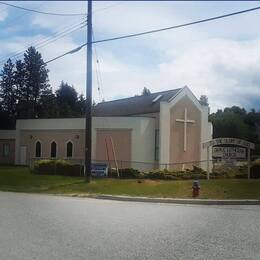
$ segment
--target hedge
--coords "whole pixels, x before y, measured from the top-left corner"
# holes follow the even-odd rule
[[[41,160],[37,162],[36,163],[33,170],[35,174],[50,175],[57,175],[70,176],[74,176],[78,177],[83,175],[83,166],[75,164],[73,165],[68,162],[64,160]]]
[[[123,169],[119,169],[119,178],[124,179],[135,179],[142,178],[142,173],[136,169],[130,168],[125,168]],[[114,169],[109,169],[108,173],[108,177],[113,178],[118,178],[118,174],[116,170]]]
[[[193,166],[193,169],[186,169],[185,171],[169,170],[166,169],[162,170],[154,170],[144,173],[144,178],[151,179],[173,180],[180,180],[199,179],[206,179],[207,177],[207,173],[199,167]]]
[[[119,169],[119,179],[147,179],[170,180],[179,180],[202,179],[206,179],[207,175],[206,171],[193,165],[193,169],[186,169],[185,171],[171,170],[164,169],[163,171],[159,169],[146,172],[141,172],[135,169],[131,168]],[[37,174],[52,175],[75,176],[83,176],[83,166],[75,164],[74,166],[67,161],[63,160],[41,160],[36,163],[34,167],[33,172]],[[236,178],[240,179],[247,178],[247,165],[235,168],[233,167],[219,167],[209,174],[211,179]],[[260,178],[260,160],[257,160],[252,163],[250,170],[250,174],[251,178]],[[113,178],[118,178],[117,171],[114,169],[110,169],[108,172],[108,177]]]

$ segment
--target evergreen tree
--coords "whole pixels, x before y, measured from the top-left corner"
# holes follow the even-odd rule
[[[25,86],[22,92],[22,98],[26,100],[27,112],[27,117],[38,117],[38,112],[39,108],[38,103],[42,94],[50,88],[48,76],[48,71],[40,53],[33,47],[29,47],[24,55],[25,77]]]
[[[208,106],[209,105],[208,102],[208,97],[205,95],[201,95],[199,100],[200,104],[204,106]]]
[[[27,100],[29,99],[26,95],[25,69],[25,65],[23,61],[19,60],[17,60],[16,63],[16,68],[14,76],[15,85],[17,90],[17,118],[23,118],[27,116]]]
[[[1,107],[3,112],[5,112],[8,117],[12,118],[16,116],[16,110],[17,92],[15,87],[14,74],[14,65],[11,60],[12,59],[8,59],[6,63],[5,63],[1,72],[0,89]]]
[[[78,98],[77,103],[77,114],[78,116],[82,116],[85,115],[86,107],[86,100],[83,95],[82,93]],[[93,100],[93,107],[95,106],[95,102]]]
[[[78,94],[74,87],[69,85],[67,84],[69,83],[65,83],[62,81],[57,91],[56,90],[56,94],[58,109],[59,110],[58,113],[59,117],[69,117],[78,116],[77,111]]]
[[[58,114],[58,110],[56,97],[54,93],[53,95],[52,89],[46,89],[41,95],[39,101],[38,108],[39,106],[38,117],[41,118],[56,118]]]
[[[151,92],[148,88],[144,87],[142,91],[142,95],[150,95],[151,93]]]

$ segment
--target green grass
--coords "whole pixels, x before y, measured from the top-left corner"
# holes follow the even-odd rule
[[[38,175],[32,174],[28,168],[25,167],[0,166],[0,190],[7,191],[31,192],[43,192],[49,189],[56,187],[61,187],[65,185],[70,185],[84,180],[81,178],[77,178],[58,176]]]
[[[186,198],[191,198],[191,191],[192,181],[182,180],[184,181],[163,181],[141,180],[143,181],[133,180],[103,179],[95,179],[90,182],[92,183],[86,183],[83,178],[77,178],[58,176],[45,176],[32,174],[26,167],[0,167],[0,190],[26,192],[34,192],[56,194],[102,194],[121,195],[136,196],[159,197]],[[201,180],[201,187],[200,198],[219,199],[260,199],[260,180],[241,180],[224,179],[220,180]]]

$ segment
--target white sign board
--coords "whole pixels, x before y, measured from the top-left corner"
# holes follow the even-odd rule
[[[213,147],[212,154],[213,157],[224,158],[246,158],[246,148],[234,147]]]
[[[246,148],[255,149],[255,145],[252,143],[245,140],[234,138],[218,138],[214,139],[205,143],[203,143],[203,148],[206,148],[211,146],[222,145],[234,145],[241,146]]]

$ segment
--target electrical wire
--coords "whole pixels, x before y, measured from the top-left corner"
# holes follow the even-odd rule
[[[260,9],[260,7],[254,7],[256,8],[252,8],[223,15],[213,17],[199,20],[192,22],[187,23],[168,27],[146,31],[138,33],[130,34],[116,37],[92,41],[92,45],[93,44],[112,41],[129,38],[156,33],[160,32],[189,26],[206,22],[212,21],[229,17],[249,12],[255,11]],[[82,48],[88,44],[89,43],[85,43],[74,49],[56,57],[46,62],[46,64],[54,61],[66,55],[74,53],[81,50]]]
[[[51,39],[56,37],[61,34],[69,30],[69,29],[73,29],[70,27],[72,27],[83,24],[83,23],[87,21],[83,20],[85,21],[80,20],[82,21],[78,24],[79,23],[72,23],[72,24],[60,27],[59,29],[55,31],[53,35],[46,37],[46,36],[36,40],[32,42],[28,42],[23,48],[18,51],[12,52],[5,56],[0,57],[0,63],[4,60],[8,59],[8,58],[12,59],[12,58],[16,57],[16,55],[23,53],[27,50],[27,48],[31,46],[35,46],[39,44],[41,44]]]
[[[24,53],[28,47],[33,46],[37,47],[38,44],[41,44],[47,41],[50,43],[51,43],[77,30],[78,29],[75,29],[63,35],[55,40],[52,41],[50,37],[46,38],[43,38],[39,40],[33,42],[28,45],[30,46],[25,47],[25,49],[16,52],[10,53],[10,54],[6,56],[2,56],[0,59],[0,65],[4,64],[4,62],[8,59],[17,58],[23,56]],[[94,13],[106,10],[122,4],[125,2],[120,2],[106,7],[97,9],[92,12]],[[58,31],[53,35],[51,37],[55,37],[59,36],[56,33],[61,34],[65,32],[60,32]],[[19,18],[26,15],[27,14],[22,14],[22,15],[17,18]],[[41,48],[47,45],[48,44],[44,45],[37,48]],[[85,26],[77,28],[80,29],[84,27]],[[4,8],[5,10],[6,8],[7,10],[8,6]],[[41,40],[45,40],[43,42],[39,41]],[[4,4],[6,3],[0,2],[0,3]],[[13,20],[15,20],[14,18]],[[72,29],[71,27],[70,29]],[[87,18],[87,15],[86,16]],[[11,55],[13,56],[10,56]]]
[[[113,8],[119,5],[121,5],[126,2],[122,1],[121,2],[113,4],[103,8],[95,9],[93,10],[92,14],[96,14],[94,13],[105,11],[105,10]]]
[[[0,2],[0,4],[4,5],[18,9],[20,9],[26,11],[33,12],[41,14],[56,16],[82,16],[87,14],[85,13],[63,13],[47,12],[41,11],[33,9],[27,8],[20,6],[15,5],[3,2]]]
[[[13,17],[10,21],[8,18],[7,23],[5,21],[5,28],[6,26],[10,27],[11,24],[12,26],[13,22],[13,21],[17,21],[16,22],[25,16],[29,14],[25,12],[26,13],[23,13],[15,17]],[[39,8],[45,3],[39,3],[41,4],[37,5],[37,8]],[[5,8],[8,9],[8,6]]]
[[[55,35],[44,40],[37,43],[38,44],[31,45],[29,46],[34,46],[37,50],[46,46],[76,31],[85,27],[87,23],[83,22],[79,23],[81,24],[74,25],[74,26],[63,31],[58,33]],[[1,59],[0,64],[1,65],[3,65],[6,61],[6,59],[12,59],[16,58],[16,59],[24,55],[24,52],[27,50],[23,50],[15,54],[10,57]]]
[[[0,2],[0,4],[15,8],[20,9],[24,11],[34,12],[36,13],[48,15],[61,16],[81,16],[88,15],[85,13],[66,13],[68,14],[63,13],[59,13],[45,12],[33,9],[27,8],[20,6],[3,2]],[[106,7],[93,10],[93,14],[94,13],[102,11],[113,8],[114,7],[122,4],[125,2],[121,1],[123,2],[116,3]]]
[[[94,46],[94,54],[96,59],[95,66],[96,75],[98,88],[99,98],[100,96],[100,102],[104,101],[105,100],[103,90],[101,73],[100,64],[100,60],[97,53],[97,49],[95,45]],[[94,31],[92,27],[92,33],[93,41],[95,41]]]

